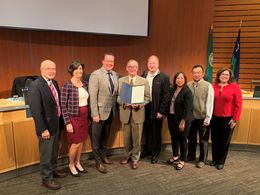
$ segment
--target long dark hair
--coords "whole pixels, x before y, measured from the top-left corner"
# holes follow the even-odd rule
[[[185,74],[183,73],[185,72],[179,71],[181,72],[177,72],[174,76],[173,81],[173,91],[175,91],[177,87],[176,82],[177,78],[181,73],[183,76],[185,81],[183,87],[185,87],[187,83],[187,78]]]

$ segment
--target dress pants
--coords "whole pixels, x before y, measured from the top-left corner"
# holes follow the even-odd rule
[[[132,117],[131,116],[128,124],[122,123],[123,134],[124,138],[124,145],[126,152],[126,156],[128,159],[130,156],[132,161],[136,161],[139,160],[141,151],[141,141],[143,129],[143,123],[135,123]]]
[[[232,117],[221,117],[213,116],[211,122],[211,130],[212,150],[212,160],[217,164],[224,164],[227,156],[229,147],[233,132],[233,129],[231,129],[229,123]]]
[[[106,157],[107,147],[107,143],[109,136],[113,115],[111,110],[110,116],[105,120],[101,120],[98,122],[96,122],[92,121],[91,136],[92,143],[93,153],[95,160],[96,164],[101,164],[103,159]]]
[[[41,170],[42,180],[46,181],[48,180],[52,180],[53,178],[53,171],[57,168],[57,164],[59,149],[59,144],[60,132],[58,129],[57,132],[53,135],[50,136],[50,139],[44,139],[40,136],[38,136],[39,144],[40,166]]]
[[[173,156],[175,157],[179,156],[179,157],[181,161],[185,161],[186,159],[188,146],[187,142],[187,138],[188,136],[191,123],[188,121],[185,122],[185,127],[183,131],[180,131],[179,129],[179,125],[180,121],[177,121],[175,115],[173,114],[169,114],[168,117],[168,127],[170,132],[171,138],[172,148],[173,152]]]
[[[203,126],[204,122],[204,119],[196,119],[191,122],[191,125],[188,138],[188,157],[195,160],[196,158],[197,137],[197,132],[199,132],[199,142],[200,152],[199,161],[205,162],[207,161],[208,151],[208,144],[210,127],[208,125],[207,127]]]

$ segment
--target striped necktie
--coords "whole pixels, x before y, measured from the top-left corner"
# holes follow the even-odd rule
[[[109,81],[111,89],[111,93],[113,94],[114,90],[114,83],[112,79],[112,72],[109,71],[108,74]]]
[[[56,102],[58,109],[58,116],[62,115],[61,114],[61,111],[59,103],[57,91],[56,91],[54,86],[52,82],[52,80],[49,85],[50,88]]]

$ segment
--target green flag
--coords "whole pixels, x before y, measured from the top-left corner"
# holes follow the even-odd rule
[[[209,82],[212,83],[212,77],[213,61],[213,26],[211,26],[209,33],[208,51],[207,55],[207,59],[206,74]]]

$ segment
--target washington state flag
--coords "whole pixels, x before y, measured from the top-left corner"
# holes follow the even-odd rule
[[[240,58],[240,29],[239,29],[237,37],[233,51],[232,57],[231,60],[231,65],[235,80],[238,82],[239,78],[239,74]]]

